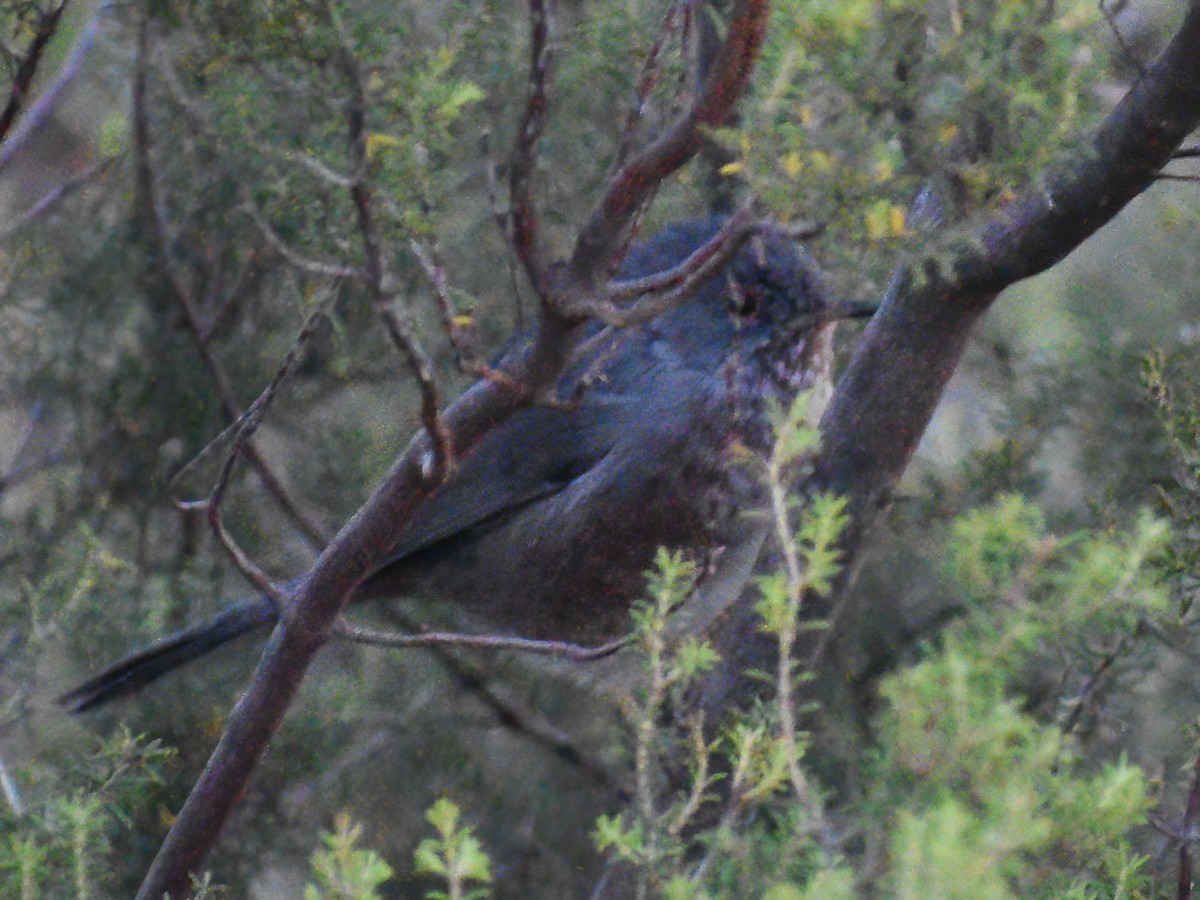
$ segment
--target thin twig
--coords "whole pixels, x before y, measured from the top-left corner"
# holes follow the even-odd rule
[[[175,474],[168,484],[168,488],[173,487],[221,448],[232,438],[238,445],[238,452],[245,454],[251,446],[247,441],[257,428],[279,389],[294,372],[302,357],[303,352],[315,334],[320,323],[326,317],[325,304],[319,304],[306,320],[281,364],[263,390],[251,405]]]
[[[745,239],[763,226],[752,218],[752,207],[745,206],[726,220],[716,234],[678,265],[662,273],[635,280],[612,284],[601,297],[581,296],[564,305],[562,310],[566,315],[595,319],[615,327],[626,327],[650,320],[681,303],[693,294],[696,287],[724,267],[740,248]],[[640,300],[622,305],[621,301],[640,296]]]
[[[267,244],[281,256],[286,263],[303,273],[315,277],[335,280],[352,279],[362,280],[364,274],[358,267],[337,263],[331,263],[310,259],[299,253],[282,239],[254,204],[246,200],[241,205],[241,209],[255,225]]]
[[[33,27],[33,34],[28,50],[17,69],[13,79],[8,102],[0,113],[0,141],[4,140],[17,116],[25,104],[26,99],[46,48],[56,33],[60,19],[66,8],[68,0],[63,0],[58,5],[45,12],[38,13],[38,22]]]
[[[26,417],[25,423],[10,455],[10,462],[6,470],[0,474],[0,494],[15,481],[18,470],[18,464],[28,445],[38,424],[40,424],[44,407],[42,401],[34,402],[32,408]]]
[[[533,187],[537,156],[537,144],[545,127],[548,102],[547,93],[552,57],[549,45],[549,8],[543,0],[530,0],[530,60],[526,101],[516,138],[510,166],[510,222],[513,247],[543,307],[550,307],[550,287],[547,281],[548,274],[539,241],[537,214],[533,198]]]
[[[649,97],[658,80],[660,72],[659,60],[668,40],[675,34],[680,10],[687,4],[687,0],[672,0],[667,9],[655,39],[646,56],[637,80],[637,86],[621,136],[611,169],[610,176],[623,166],[629,155]]]
[[[486,129],[481,139],[484,162],[484,169],[489,205],[494,221],[502,236],[505,246],[509,251],[506,255],[506,268],[515,305],[516,330],[523,333],[526,327],[523,294],[517,274],[515,260],[516,254],[511,225],[511,212],[501,209],[496,174],[496,165],[491,152],[491,131]]]
[[[1104,677],[1129,643],[1129,635],[1123,635],[1112,650],[1105,654],[1101,661],[1087,678],[1069,713],[1064,719],[1060,727],[1061,735],[1068,736],[1073,732],[1085,710],[1098,690]]]
[[[166,219],[152,166],[147,94],[151,18],[149,10],[143,7],[139,16],[132,90],[134,152],[136,180],[143,213],[157,259],[157,266],[179,308],[226,415],[236,421],[242,413],[224,371],[211,352],[206,337],[209,333],[198,310],[190,288],[172,259],[172,241],[167,231]],[[294,503],[278,477],[253,443],[246,443],[242,452],[258,474],[267,490],[282,510],[314,546],[324,545],[325,540],[321,528]]]
[[[1137,56],[1127,41],[1116,19],[1127,5],[1127,0],[1119,0],[1111,5],[1105,0],[1100,0],[1098,6],[1106,22],[1126,61],[1134,67],[1138,73],[1139,78],[1147,75],[1147,67]]]
[[[739,0],[731,11],[726,36],[717,54],[707,81],[690,107],[656,140],[633,156],[609,181],[576,242],[569,265],[572,280],[579,286],[591,285],[612,261],[628,235],[630,227],[662,180],[694,156],[701,145],[705,130],[724,125],[743,93],[764,38],[770,5],[766,0]]]
[[[310,315],[282,364],[264,390],[235,424],[234,442],[227,455],[208,500],[199,504],[189,503],[180,504],[181,509],[204,508],[215,538],[226,551],[236,568],[262,594],[270,598],[279,610],[283,609],[284,594],[262,569],[245,553],[225,528],[220,509],[238,457],[242,455],[269,408],[279,388],[294,371],[302,353],[324,316],[324,311],[319,309]]]
[[[351,625],[340,619],[332,629],[336,636],[352,642],[400,649],[437,646],[492,650],[512,650],[533,655],[548,656],[583,662],[601,659],[611,655],[629,643],[631,638],[625,637],[595,646],[586,646],[568,642],[495,635],[476,635],[448,632],[426,632],[414,634],[368,629]]]
[[[94,163],[81,172],[69,178],[46,193],[24,212],[19,215],[0,231],[0,242],[7,241],[20,231],[45,215],[72,193],[92,180],[106,173],[117,160],[115,156]]]
[[[367,103],[364,79],[348,35],[335,11],[330,7],[330,15],[339,38],[339,63],[352,92],[347,111],[347,133],[352,169],[350,193],[356,211],[359,234],[365,259],[361,277],[369,291],[391,341],[400,352],[417,383],[421,398],[421,420],[433,446],[431,457],[422,462],[422,475],[430,485],[438,484],[447,477],[453,466],[453,440],[441,414],[440,392],[434,376],[432,361],[414,334],[407,308],[396,309],[394,279],[388,268],[383,251],[383,240],[374,214],[372,190],[367,180],[368,159],[366,121]]]

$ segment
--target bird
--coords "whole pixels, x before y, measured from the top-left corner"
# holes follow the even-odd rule
[[[738,516],[761,502],[761,480],[736,462],[748,451],[766,454],[772,438],[771,406],[787,406],[798,393],[829,381],[833,320],[870,312],[833,303],[815,262],[784,230],[768,226],[746,241],[726,267],[703,282],[691,298],[643,324],[618,330],[592,325],[588,347],[559,385],[564,391],[584,377],[588,386],[574,402],[529,406],[499,425],[457,462],[444,486],[398,529],[391,550],[355,594],[354,602],[426,595],[454,608],[488,632],[584,643],[609,639],[628,627],[628,611],[660,546],[705,560],[739,539]],[[207,622],[184,629],[122,659],[58,699],[71,712],[83,712],[139,690],[166,673],[236,638],[273,627],[278,617],[273,601],[259,596],[229,607]],[[673,268],[715,235],[723,220],[713,217],[676,222],[647,240],[631,244],[617,272],[617,280],[638,279]]]

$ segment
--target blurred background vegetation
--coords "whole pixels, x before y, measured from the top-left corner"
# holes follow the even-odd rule
[[[94,715],[72,720],[52,703],[57,693],[131,648],[208,615],[246,591],[198,516],[172,500],[207,494],[217,465],[206,457],[176,486],[168,481],[260,393],[314,310],[325,317],[256,439],[263,466],[242,465],[225,505],[227,527],[267,570],[294,576],[360,503],[417,423],[418,396],[360,287],[322,277],[310,263],[359,264],[363,251],[346,189],[348,83],[334,50],[345,40],[366,79],[369,170],[401,295],[449,397],[466,385],[413,243],[437,255],[481,353],[493,352],[531,313],[532,296],[510,258],[502,226],[507,158],[525,92],[528,20],[523,4],[197,1],[68,6],[35,83],[35,102],[76,66],[43,122],[0,160],[0,832],[0,894],[31,897],[131,895],[257,656],[241,644]],[[1200,695],[1194,675],[1200,437],[1196,349],[1200,334],[1196,184],[1162,181],[1056,269],[1007,293],[974,341],[864,566],[806,694],[807,769],[819,801],[747,811],[725,860],[684,886],[686,866],[664,855],[645,881],[655,896],[779,896],[1148,896],[1175,891],[1183,810],[1193,783]],[[1178,22],[1179,5],[1165,2],[789,0],[776,4],[768,47],[737,124],[711,136],[716,147],[661,190],[644,232],[752,191],[781,221],[821,226],[809,247],[842,297],[878,299],[897,257],[921,240],[912,199],[933,184],[952,222],[997,205],[1069,159]],[[631,738],[614,701],[568,674],[520,660],[332,646],[326,650],[209,866],[234,897],[296,897],[315,879],[310,858],[325,830],[330,854],[355,838],[388,861],[379,896],[419,896],[439,880],[412,863],[434,801],[451,795],[489,854],[495,896],[587,896],[613,854],[637,855],[618,827],[602,854],[593,835],[597,817],[629,806]],[[641,62],[657,34],[666,3],[606,0],[559,4],[551,115],[537,175],[545,229],[561,250],[585,216],[617,150]],[[722,7],[691,5],[690,32],[673,38],[638,132],[645,140],[683,104],[691,85],[691,39]],[[12,81],[43,3],[2,0],[0,73]],[[779,838],[803,814],[803,854]],[[146,210],[149,182],[162,226]]]

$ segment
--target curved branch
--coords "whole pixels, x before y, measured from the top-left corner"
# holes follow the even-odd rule
[[[885,504],[925,429],[976,321],[1005,287],[1043,271],[1066,256],[1144,190],[1200,121],[1200,2],[1193,0],[1177,33],[1161,56],[1104,122],[1075,167],[1043,189],[1034,189],[983,223],[972,237],[934,250],[907,270],[866,330],[822,422],[824,438],[814,477],[817,485],[849,495],[854,522],[847,536],[852,549]]]
[[[622,246],[632,221],[652,196],[660,182],[687,162],[701,147],[705,129],[720,127],[725,123],[745,89],[764,38],[770,5],[766,0],[738,0],[731,14],[727,32],[704,87],[690,108],[657,140],[630,159],[610,180],[603,195],[593,210],[576,243],[570,263],[570,273],[576,284],[589,285],[597,281]]]

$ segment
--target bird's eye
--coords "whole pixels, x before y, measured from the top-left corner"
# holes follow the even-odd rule
[[[731,312],[738,318],[752,318],[758,314],[762,306],[763,292],[762,286],[754,284],[749,285],[743,284],[731,279],[729,283],[729,295]]]

